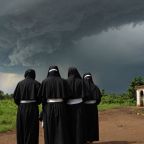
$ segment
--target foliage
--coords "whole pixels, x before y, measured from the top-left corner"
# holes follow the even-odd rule
[[[1,100],[4,96],[4,92],[0,90],[0,98]]]
[[[0,100],[5,99],[11,99],[12,98],[12,94],[6,94],[8,93],[5,94],[1,89],[0,91]]]
[[[118,108],[123,107],[127,107],[127,105],[125,104],[111,103],[112,104],[103,103],[99,105],[98,104],[98,109],[101,111],[105,110]]]
[[[130,98],[128,94],[127,93],[119,94],[109,94],[104,91],[104,93],[103,93],[100,105],[98,106],[99,108],[99,110],[105,110],[115,108],[117,108],[131,106],[135,106],[136,104],[136,102],[134,98]]]
[[[129,98],[129,95],[125,93],[117,95],[115,94],[106,94],[102,96],[101,104],[117,104],[131,106],[131,105],[135,105],[136,102],[135,101],[133,98]]]
[[[136,93],[135,86],[137,86],[144,85],[144,78],[140,76],[136,77],[131,81],[129,88],[128,86],[128,94],[129,98],[133,98],[136,99]]]
[[[0,100],[0,132],[4,132],[15,128],[16,120],[16,106],[13,101],[14,100]]]
[[[16,128],[16,119],[17,107],[13,100],[11,99],[2,99],[4,100],[0,100],[0,133],[3,132],[5,132]],[[39,111],[41,111],[42,107],[41,109],[41,104],[39,107]]]

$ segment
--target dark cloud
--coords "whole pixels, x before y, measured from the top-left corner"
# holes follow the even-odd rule
[[[134,28],[144,21],[144,1],[142,0],[89,0],[76,0],[72,1],[62,0],[61,1],[55,0],[51,1],[41,0],[25,0],[24,2],[19,0],[13,0],[13,3],[9,0],[4,1],[0,1],[0,71],[12,71],[20,73],[25,69],[29,67],[35,67],[38,71],[38,78],[42,80],[44,73],[46,76],[47,68],[50,64],[57,64],[62,67],[60,69],[66,78],[67,69],[70,65],[74,65],[78,67],[82,73],[89,71],[96,75],[95,80],[103,87],[107,89],[119,91],[126,87],[128,80],[136,74],[137,74],[135,68],[142,72],[142,68],[137,66],[139,62],[143,64],[143,58],[141,58],[141,49],[144,44],[133,46],[133,43],[128,44],[124,38],[123,43],[119,42],[120,38],[113,40],[110,38],[116,38],[111,31],[117,31],[122,29],[127,31],[130,23],[132,28]],[[140,56],[137,61],[133,60],[133,56]],[[134,65],[132,71],[129,71],[130,65]],[[140,52],[135,51],[137,46],[139,46]],[[119,74],[120,79],[116,79]],[[107,32],[109,37],[105,36]],[[106,40],[103,42],[100,40]],[[124,80],[121,79],[123,76]],[[130,73],[132,73],[130,78]]]

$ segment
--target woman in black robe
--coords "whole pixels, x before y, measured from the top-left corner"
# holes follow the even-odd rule
[[[82,144],[84,143],[83,134],[83,130],[82,113],[82,79],[78,71],[75,67],[70,67],[68,71],[68,77],[67,81],[69,93],[67,103],[67,113],[69,128],[69,132],[71,143],[72,144]]]
[[[41,100],[37,95],[40,85],[40,83],[35,80],[35,75],[36,77],[35,71],[32,69],[30,69],[25,72],[25,79],[23,80],[18,83],[13,95],[15,103],[18,105],[17,116],[17,144],[38,144],[39,132],[39,115],[38,104],[42,103],[41,102]]]
[[[66,120],[66,109],[64,101],[66,96],[65,90],[66,85],[65,80],[62,79],[59,73],[58,67],[56,66],[50,66],[50,69],[49,67],[47,78],[44,80],[43,81],[38,95],[42,97],[43,111],[44,130],[44,132],[45,144],[69,144],[68,134]]]
[[[101,99],[101,93],[99,89],[93,82],[91,73],[85,73],[83,77],[83,90],[84,110],[85,127],[85,140],[89,142],[95,141],[99,141],[99,125],[98,114],[98,110],[97,105],[100,103]]]

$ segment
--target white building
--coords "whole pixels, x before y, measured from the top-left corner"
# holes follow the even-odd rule
[[[144,85],[140,85],[142,86],[137,86],[135,87],[136,91],[136,96],[137,106],[140,107],[144,106]]]

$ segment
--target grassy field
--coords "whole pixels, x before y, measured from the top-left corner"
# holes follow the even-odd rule
[[[99,110],[101,111],[115,108],[123,107],[128,106],[124,104],[120,104],[116,103],[117,104],[113,103],[111,104],[100,104],[98,107]]]
[[[15,127],[16,111],[16,106],[12,100],[0,100],[0,132],[4,132],[14,129]]]
[[[14,103],[13,100],[0,100],[0,132],[5,132],[10,130],[15,129],[16,125],[16,113],[17,107]],[[105,103],[101,103],[98,107],[101,112],[101,110],[105,110],[109,109],[122,107],[129,106],[128,103],[118,104],[120,103],[111,103],[109,104]]]
[[[135,106],[135,104],[123,103],[122,104],[116,103],[106,104],[108,103],[103,103],[99,105],[98,108],[100,111],[111,109],[116,108],[124,107]]]

